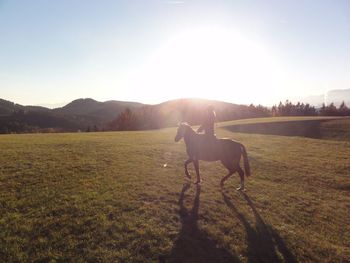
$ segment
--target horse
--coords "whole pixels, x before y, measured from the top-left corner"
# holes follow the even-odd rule
[[[194,165],[197,177],[195,184],[199,184],[201,180],[199,172],[199,160],[212,162],[213,161],[220,161],[227,168],[229,173],[221,179],[220,185],[223,187],[225,181],[236,172],[238,172],[240,179],[240,185],[236,190],[245,190],[244,181],[244,175],[249,176],[251,175],[249,162],[246,150],[244,145],[234,140],[224,138],[218,139],[214,136],[209,136],[204,134],[200,134],[193,130],[191,126],[186,123],[181,123],[178,127],[176,136],[175,137],[175,142],[177,142],[184,138],[188,159],[184,162],[185,172],[188,179],[192,179],[188,171],[187,166],[192,162]],[[243,156],[244,166],[245,173],[240,166],[240,162],[241,156]]]

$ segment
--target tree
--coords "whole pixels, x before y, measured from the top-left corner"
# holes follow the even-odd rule
[[[339,107],[338,111],[341,116],[345,116],[350,115],[350,110],[346,105],[344,101],[343,101]]]
[[[109,128],[113,130],[138,130],[139,128],[139,120],[136,114],[135,114],[128,108],[119,114],[119,115],[116,119],[109,124]]]

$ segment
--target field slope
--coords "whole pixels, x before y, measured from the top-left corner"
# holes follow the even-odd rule
[[[200,163],[204,182],[199,186],[185,183],[183,173],[183,162],[186,158],[184,142],[174,144],[175,128],[154,131],[136,132],[17,135],[0,135],[0,262],[7,262],[337,262],[350,261],[350,227],[349,223],[350,205],[350,140],[329,140],[271,135],[246,134],[233,132],[223,126],[216,131],[220,137],[229,137],[240,141],[246,145],[251,164],[253,176],[247,179],[247,191],[243,193],[234,190],[239,182],[237,176],[228,181],[222,190],[219,186],[219,181],[226,172],[220,163]]]

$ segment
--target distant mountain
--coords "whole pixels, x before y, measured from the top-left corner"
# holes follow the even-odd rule
[[[50,109],[40,106],[25,106],[9,101],[1,99],[0,100],[0,116],[5,116],[10,115],[15,112],[22,111],[26,111],[45,112],[50,112]]]
[[[39,106],[51,109],[59,108],[64,106],[68,103],[66,101],[65,103],[63,102],[59,103],[41,103],[37,105],[34,106]]]
[[[217,115],[217,121],[224,121],[245,118],[262,117],[269,116],[269,113],[266,108],[234,104],[220,101],[200,99],[185,99],[172,100],[155,105],[148,105],[137,108],[133,111],[123,112],[124,116],[120,116],[108,125],[108,129],[115,130],[133,130],[154,129],[177,125],[180,122],[187,122],[193,125],[200,124],[203,120],[206,109],[209,105],[213,106]]]
[[[15,111],[23,108],[23,106],[13,103],[13,102],[1,99],[0,100],[0,116],[6,116],[11,114],[15,112]]]
[[[316,107],[321,107],[322,105],[325,101],[325,95],[312,95],[301,99],[301,101],[305,103],[309,103],[310,105],[314,105]]]
[[[90,99],[79,99],[72,102],[63,107],[54,109],[37,106],[25,106],[6,100],[0,99],[0,133],[15,132],[31,132],[42,131],[50,129],[57,131],[70,131],[102,129],[105,125],[107,123],[111,121],[127,108],[133,110],[138,107],[144,106],[144,104],[133,102],[114,101],[100,102]]]
[[[118,116],[121,112],[127,108],[132,110],[145,105],[140,103],[135,102],[113,101],[99,102],[90,98],[84,99],[77,99],[66,105],[64,107],[53,109],[53,112],[68,115],[88,116],[93,118],[100,125],[106,122],[110,121]]]
[[[326,93],[325,100],[326,104],[329,104],[333,102],[336,106],[338,106],[344,101],[347,106],[350,106],[350,89],[340,89],[338,90],[332,90]]]
[[[172,100],[153,106],[154,110],[159,112],[163,115],[168,116],[167,120],[180,121],[186,121],[192,124],[196,124],[202,120],[202,115],[206,112],[206,108],[211,104],[214,108],[217,115],[218,121],[222,121],[242,118],[252,114],[249,110],[248,106],[213,100],[199,99],[189,99],[188,98],[184,99]]]
[[[25,106],[6,100],[0,99],[0,133],[22,132],[65,131],[107,130],[156,129],[175,125],[179,122],[183,121],[188,122],[193,125],[198,124],[202,121],[208,105],[214,106],[217,116],[217,121],[223,121],[248,118],[271,116],[271,110],[263,106],[243,105],[239,105],[220,101],[200,99],[180,99],[167,101],[156,105],[148,105],[136,102],[114,101],[99,102],[90,98],[75,100],[62,107],[53,109],[37,106]],[[344,100],[347,105],[350,106],[350,89],[346,90],[334,90],[327,93],[327,102],[333,101],[338,105]],[[320,100],[320,104],[310,103],[316,105],[322,105],[324,98],[315,96],[314,101]]]
[[[321,107],[323,103],[327,104],[328,106],[330,103],[334,103],[337,107],[338,106],[344,101],[347,106],[350,106],[350,89],[339,89],[337,90],[330,90],[325,94],[306,96],[308,97],[303,97],[293,98],[292,101],[294,102],[298,101],[306,103],[308,103],[317,107]]]

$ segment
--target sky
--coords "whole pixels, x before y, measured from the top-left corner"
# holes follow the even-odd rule
[[[214,99],[243,104],[249,103],[271,105],[282,100],[322,94],[329,90],[350,88],[350,1],[330,0],[234,1],[157,0],[97,1],[82,0],[38,1],[0,0],[0,98],[26,105],[37,105],[54,106],[80,98],[92,98],[99,101],[116,100],[136,101],[153,104],[172,99],[191,97]]]

